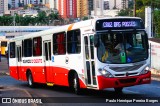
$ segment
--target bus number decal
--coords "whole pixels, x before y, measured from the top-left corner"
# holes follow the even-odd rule
[[[23,60],[23,63],[42,63],[42,59],[26,59],[28,60]]]

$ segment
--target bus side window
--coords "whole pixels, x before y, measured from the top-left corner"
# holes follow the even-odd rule
[[[80,29],[75,29],[77,30],[68,31],[67,34],[67,52],[70,54],[80,53],[81,51],[81,42]]]
[[[15,42],[11,42],[10,45],[10,58],[15,58]]]
[[[66,36],[65,32],[60,32],[62,33],[53,34],[53,53],[56,55],[61,55],[66,53]]]
[[[89,59],[89,55],[88,42],[88,37],[86,36],[84,37],[85,47],[85,56],[87,60]]]
[[[24,48],[24,57],[31,57],[32,55],[32,39],[25,39],[24,42],[24,46],[23,44]]]
[[[33,56],[41,56],[42,54],[42,38],[40,37],[35,37],[37,38],[33,38]]]

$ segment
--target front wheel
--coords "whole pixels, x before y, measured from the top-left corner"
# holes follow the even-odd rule
[[[74,91],[76,94],[80,94],[80,88],[79,81],[77,73],[75,73],[74,76],[73,83],[73,87]]]
[[[33,77],[32,76],[31,72],[29,72],[27,76],[28,80],[28,83],[29,87],[34,87]]]
[[[116,93],[122,93],[123,87],[118,87],[120,88],[114,88]]]

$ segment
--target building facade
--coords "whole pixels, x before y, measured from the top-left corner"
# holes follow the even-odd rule
[[[128,8],[128,0],[108,0],[109,2],[109,8],[112,9],[123,9]]]
[[[88,2],[93,0],[77,0],[77,17],[81,18],[85,16],[88,16],[89,10],[93,9],[92,8],[92,4],[90,4],[90,6],[89,8],[89,3],[91,3],[93,2]]]
[[[76,18],[77,16],[77,1],[79,0],[58,0],[57,4],[58,6],[57,5],[59,13],[60,14],[62,18]]]
[[[57,1],[59,0],[42,0],[42,4],[44,5],[48,8],[54,10],[52,9],[57,9]]]
[[[8,12],[8,0],[0,0],[0,14],[2,15]]]
[[[94,16],[101,16],[99,17],[108,16],[116,16],[117,15],[119,10],[128,8],[128,0],[94,0],[94,11],[92,13],[92,17],[94,13]]]
[[[19,7],[19,0],[8,0],[8,4],[10,4],[11,8],[14,9]]]
[[[41,0],[20,0],[21,3],[25,5],[32,4],[33,4],[37,5],[41,3]]]

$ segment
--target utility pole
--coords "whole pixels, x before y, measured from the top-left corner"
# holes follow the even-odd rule
[[[136,0],[134,0],[134,7],[133,14],[136,18]]]

